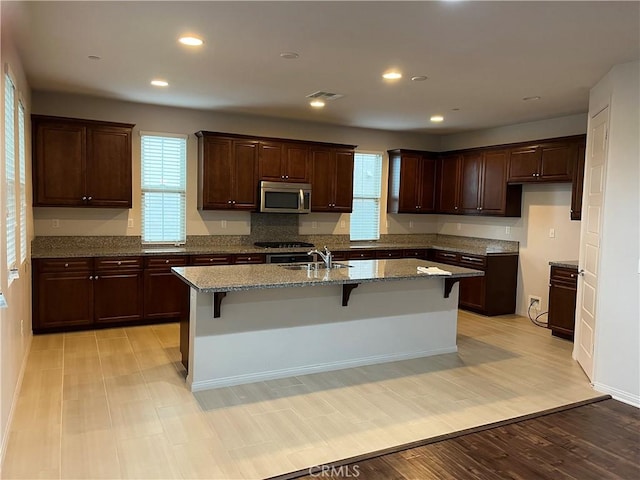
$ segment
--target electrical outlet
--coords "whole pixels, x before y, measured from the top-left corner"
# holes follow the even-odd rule
[[[131,218],[129,218],[128,221],[128,228],[133,228],[134,226],[134,220]]]
[[[555,230],[554,228],[550,228],[549,233],[549,238],[555,238]]]
[[[533,295],[529,295],[528,299],[528,303],[529,307],[536,310],[540,310],[541,306],[541,298],[538,296]]]
[[[51,224],[53,229],[54,228],[60,228],[59,219],[52,219]]]
[[[227,227],[227,220],[221,220],[221,229],[226,229]]]
[[[411,219],[411,221],[409,221],[409,228],[412,229],[413,229],[414,225],[414,223]]]
[[[346,224],[345,220],[341,220],[340,223],[340,227],[342,228],[346,228]]]
[[[317,223],[316,221],[312,221],[311,228],[313,229],[317,229]]]
[[[510,235],[511,233],[511,228],[510,226],[506,226],[505,229],[505,233],[506,235]]]
[[[459,232],[461,229],[461,223],[457,223],[456,226],[456,228]]]

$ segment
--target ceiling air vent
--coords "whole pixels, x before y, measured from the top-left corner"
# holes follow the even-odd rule
[[[320,98],[324,100],[330,101],[342,98],[345,95],[322,91],[318,91],[313,93],[306,96],[308,98],[316,99]]]

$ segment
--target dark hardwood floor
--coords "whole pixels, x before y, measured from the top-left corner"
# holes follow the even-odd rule
[[[320,466],[317,470],[300,472],[280,477],[310,480],[319,478],[377,480],[409,480],[517,479],[526,480],[563,479],[596,480],[611,479],[640,480],[640,410],[612,399],[605,400],[473,433],[469,433],[404,450],[350,463]]]

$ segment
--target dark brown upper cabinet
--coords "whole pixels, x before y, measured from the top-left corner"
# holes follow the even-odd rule
[[[255,210],[257,206],[257,163],[259,142],[240,138],[230,138],[204,132],[198,132],[198,205],[198,209],[235,210]]]
[[[313,212],[325,212],[348,213],[352,212],[353,196],[353,189],[354,147],[345,148],[315,147],[311,146],[310,151],[312,169],[311,186],[312,184],[311,207]]]
[[[132,203],[132,130],[134,125],[128,124],[36,115],[32,115],[33,141],[33,202],[34,206],[98,207],[123,208],[130,208]]]
[[[308,183],[310,179],[309,154],[309,147],[303,144],[276,142],[260,142],[259,149],[259,179],[267,181],[279,181],[301,183]]]
[[[510,149],[508,182],[513,183],[540,182],[571,182],[573,178],[573,173],[576,163],[579,146],[583,136],[560,139],[547,140],[529,144],[524,144]]]
[[[441,156],[438,161],[437,188],[437,212],[445,214],[457,214],[461,213],[460,204],[461,206],[461,179],[462,157],[461,153]]]
[[[463,152],[460,164],[460,213],[470,215],[521,216],[521,199],[522,189],[520,185],[507,185],[506,179],[508,156],[508,151],[504,149],[490,149]]]
[[[389,175],[387,213],[436,213],[436,171],[437,155],[430,152],[397,149],[388,151],[389,159]]]
[[[576,160],[576,165],[573,172],[572,183],[572,192],[570,216],[571,220],[581,220],[584,175],[586,148],[586,139],[582,139],[584,140],[578,144],[578,152]]]

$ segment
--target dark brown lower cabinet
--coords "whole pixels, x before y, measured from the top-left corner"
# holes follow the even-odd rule
[[[165,320],[172,319],[179,320],[188,312],[189,288],[184,282],[171,272],[171,268],[175,266],[187,266],[187,256],[166,256],[158,257],[154,256],[145,258],[144,283],[144,318],[150,320]]]
[[[124,324],[142,321],[143,316],[143,278],[142,261],[141,257],[125,258],[116,258],[104,257],[94,259],[94,323],[99,324]]]
[[[571,268],[555,266],[551,266],[548,305],[548,328],[552,330],[552,335],[568,339],[573,340],[574,336],[575,315],[576,307],[577,277],[578,273],[577,268]]]
[[[431,250],[430,259],[437,262],[484,271],[485,275],[481,277],[474,277],[462,279],[459,283],[459,308],[468,310],[485,315],[491,316],[515,313],[516,304],[517,282],[518,254],[500,255],[490,255],[482,256],[442,250]]]
[[[93,323],[93,299],[94,283],[91,278],[92,274],[91,259],[76,259],[73,265],[68,262],[51,262],[45,263],[33,262],[33,328],[34,332],[60,329],[90,327]]]

